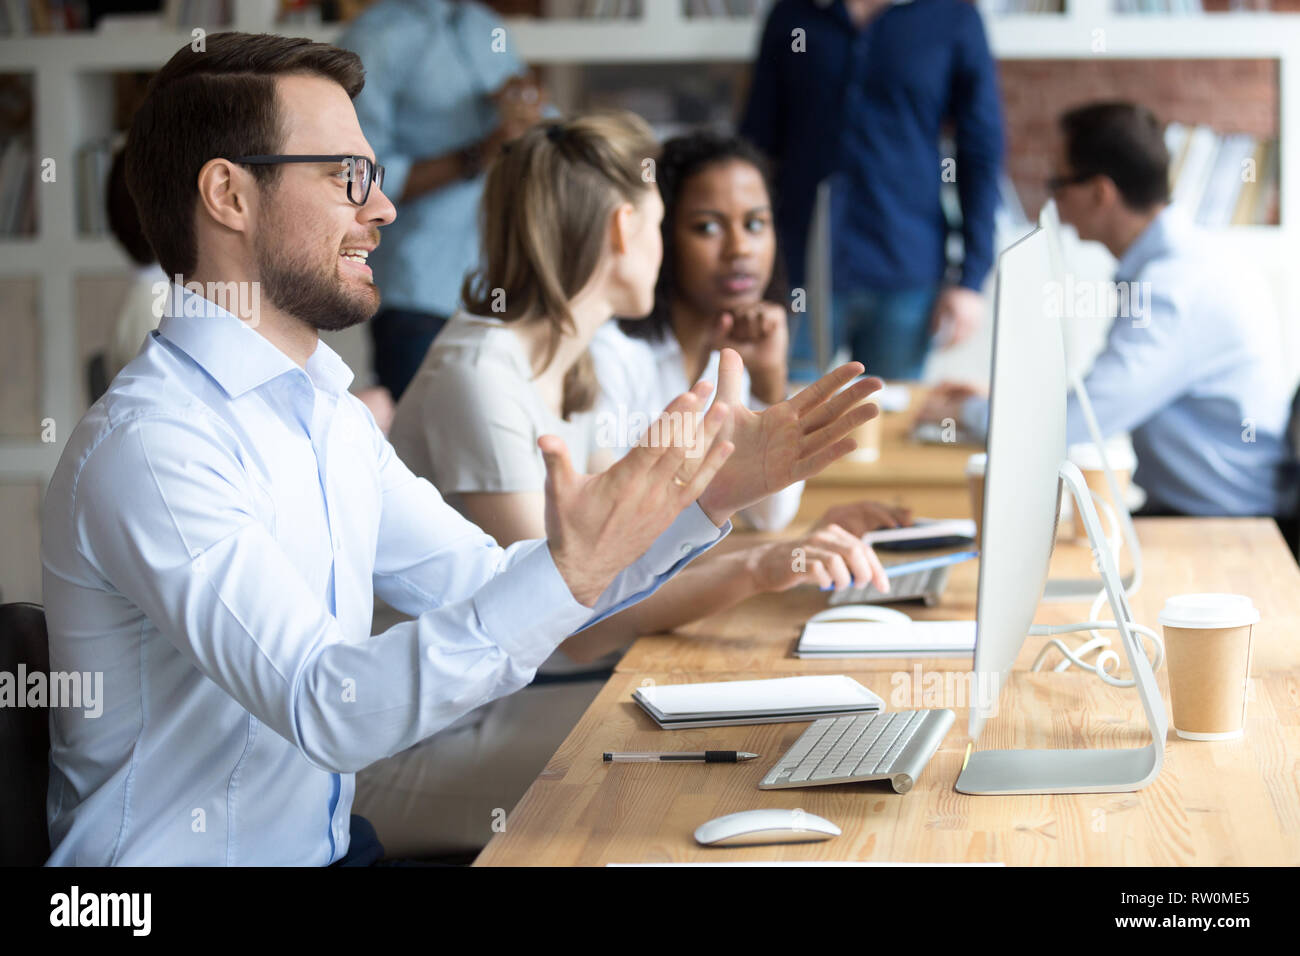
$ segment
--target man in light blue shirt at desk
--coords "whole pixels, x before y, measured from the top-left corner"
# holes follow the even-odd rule
[[[768,493],[761,476],[792,480],[847,451],[834,443],[864,417],[834,393],[862,367],[849,365],[811,397],[780,404],[801,445],[756,433],[744,409],[707,414],[698,442],[640,448],[598,477],[577,476],[557,439],[547,439],[547,538],[500,548],[401,463],[361,402],[346,391],[352,374],[317,332],[348,327],[372,316],[380,298],[364,260],[395,213],[351,103],[363,81],[359,58],[335,47],[276,35],[209,35],[204,53],[185,47],[155,76],[127,140],[127,180],[146,234],[166,273],[184,279],[169,291],[161,325],[70,435],[44,501],[42,557],[52,671],[103,673],[102,712],[52,708],[48,815],[53,864],[332,864],[348,854],[355,770],[422,740],[480,705],[521,688],[566,636],[642,598],[727,533],[730,513]],[[372,593],[417,618],[370,637]],[[702,408],[705,386],[673,403],[678,415]],[[721,390],[738,388],[737,356]],[[735,441],[715,440],[724,421]]]
[[[386,166],[386,190],[402,213],[371,260],[376,282],[384,291],[384,306],[370,324],[378,382],[399,399],[446,319],[458,308],[462,279],[479,261],[478,209],[483,187],[482,172],[501,146],[539,118],[541,93],[534,85],[511,83],[525,72],[499,18],[485,6],[465,0],[379,0],[358,17],[338,40],[338,45],[358,53],[366,67],[366,86],[355,103],[362,130]]]
[[[1233,262],[1191,223],[1181,208],[1168,205],[1168,157],[1160,125],[1146,108],[1126,103],[1099,103],[1073,109],[1061,118],[1062,140],[1050,186],[1064,221],[1075,225],[1081,238],[1102,241],[1119,262],[1115,274],[1121,310],[1084,383],[1104,436],[1130,431],[1138,465],[1134,480],[1147,493],[1146,514],[1291,516],[1295,508],[1296,490],[1286,433],[1291,397],[1269,305],[1257,273]],[[987,430],[988,404],[978,388],[959,384],[938,385],[919,417],[930,422],[951,418],[978,436]],[[1077,398],[1071,396],[1067,410],[1067,442],[1090,440]]]

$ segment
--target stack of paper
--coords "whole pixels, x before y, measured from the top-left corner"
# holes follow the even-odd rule
[[[824,717],[877,712],[884,709],[883,699],[845,675],[815,675],[800,677],[639,687],[633,698],[664,729],[804,721]]]

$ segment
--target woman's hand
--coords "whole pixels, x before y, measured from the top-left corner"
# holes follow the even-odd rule
[[[831,507],[817,522],[815,528],[837,525],[852,534],[860,536],[879,529],[912,525],[913,516],[910,508],[899,506],[892,506],[878,502],[865,500]]]
[[[738,352],[750,376],[753,395],[770,406],[784,400],[787,387],[787,360],[789,340],[786,310],[781,305],[769,302],[759,302],[752,305],[722,313],[718,318],[711,347],[716,350],[731,348]]]
[[[802,583],[814,583],[824,590],[839,590],[852,586],[864,586],[869,582],[882,592],[889,592],[889,583],[881,563],[873,550],[856,535],[835,524],[816,529],[803,537],[774,542],[754,548],[749,568],[759,590],[763,592],[783,591]]]

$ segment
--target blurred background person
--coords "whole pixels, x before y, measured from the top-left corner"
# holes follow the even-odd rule
[[[370,324],[377,381],[398,401],[440,328],[457,307],[462,278],[478,264],[478,211],[484,171],[505,142],[516,137],[540,118],[545,95],[515,56],[501,20],[485,6],[469,0],[378,0],[352,23],[337,43],[360,54],[366,69],[366,85],[355,102],[362,129],[386,170],[384,185],[399,213],[369,261],[376,283],[383,291],[383,306]]]
[[[716,384],[721,348],[734,348],[744,361],[743,389],[748,407],[757,411],[783,400],[788,393],[786,295],[765,161],[759,152],[743,138],[699,130],[665,142],[655,171],[664,210],[662,225],[663,260],[654,289],[654,305],[648,317],[603,323],[589,344],[602,395],[604,421],[629,424],[617,452],[626,451],[641,422],[652,420],[676,394],[703,379]],[[837,524],[854,535],[910,521],[910,511],[864,500],[832,508],[818,525]],[[741,512],[740,517],[758,531],[781,531],[789,525],[799,509],[804,485],[798,482]]]
[[[806,251],[818,184],[829,177],[831,187],[832,349],[844,347],[873,374],[888,379],[919,379],[932,341],[954,346],[979,326],[986,308],[980,291],[993,260],[993,228],[1003,147],[1002,119],[995,65],[976,6],[964,0],[778,0],[766,21],[740,131],[775,161],[778,223],[793,287],[806,287]],[[941,183],[955,180],[960,199],[963,254],[960,264],[950,267],[946,250],[951,229],[941,204]],[[805,320],[795,328],[792,355],[800,379],[815,370],[812,330]],[[949,120],[955,135],[955,166],[940,154],[940,139]]]
[[[114,155],[108,175],[106,200],[108,225],[114,237],[135,266],[135,272],[114,326],[113,335],[103,366],[103,377],[92,385],[92,401],[97,399],[126,364],[138,354],[148,333],[157,327],[162,312],[154,307],[159,298],[159,282],[163,283],[162,289],[167,289],[170,283],[159,264],[144,234],[135,205],[126,184],[123,150],[119,149]]]
[[[1148,495],[1142,514],[1292,516],[1297,495],[1285,433],[1291,405],[1290,386],[1282,364],[1275,319],[1264,292],[1263,278],[1190,221],[1181,207],[1169,205],[1169,159],[1162,126],[1148,108],[1124,101],[1081,105],[1062,115],[1050,188],[1063,222],[1075,226],[1081,239],[1100,241],[1117,260],[1114,279],[1126,303],[1143,303],[1142,309],[1116,318],[1084,382],[1104,439],[1130,431],[1137,462],[1134,480]],[[984,387],[947,381],[934,388],[918,416],[924,421],[954,420],[975,436],[987,433],[988,401]],[[1072,393],[1067,408],[1067,442],[1090,441],[1078,399]]]

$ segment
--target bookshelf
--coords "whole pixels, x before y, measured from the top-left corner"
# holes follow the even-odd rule
[[[28,415],[33,420],[16,434],[0,426],[0,502],[18,500],[23,517],[30,511],[30,489],[47,484],[65,440],[86,406],[78,314],[91,298],[78,283],[126,273],[130,267],[111,239],[81,235],[77,225],[76,153],[89,139],[111,132],[113,74],[155,69],[192,38],[189,32],[142,28],[119,32],[0,37],[0,74],[26,74],[32,78],[34,153],[57,161],[55,183],[36,182],[38,213],[34,236],[0,239],[0,307],[20,293],[23,282],[34,286],[37,361],[35,397],[9,414]],[[1279,146],[1282,165],[1279,226],[1232,226],[1221,231],[1240,254],[1284,272],[1300,220],[1300,189],[1290,189],[1287,172],[1300,143],[1300,16],[1284,13],[1124,14],[1109,0],[1068,0],[1060,13],[990,14],[994,0],[982,2],[992,50],[1000,60],[1105,59],[1244,59],[1277,61]],[[557,68],[604,64],[743,64],[752,59],[761,27],[760,18],[690,16],[691,6],[679,0],[645,0],[638,16],[602,19],[512,17],[505,20],[519,58],[534,65]],[[264,30],[266,5],[259,0],[234,0],[233,29]],[[0,565],[0,587],[5,599],[30,598],[30,574],[13,586],[10,568]],[[328,41],[340,34],[340,25],[285,25],[275,29]],[[1282,313],[1295,314],[1300,297],[1287,287],[1279,293]],[[39,422],[54,419],[57,440],[41,442]],[[1289,355],[1300,355],[1300,336],[1289,330]],[[0,526],[21,519],[8,511],[0,514]],[[15,317],[0,314],[0,324]]]

